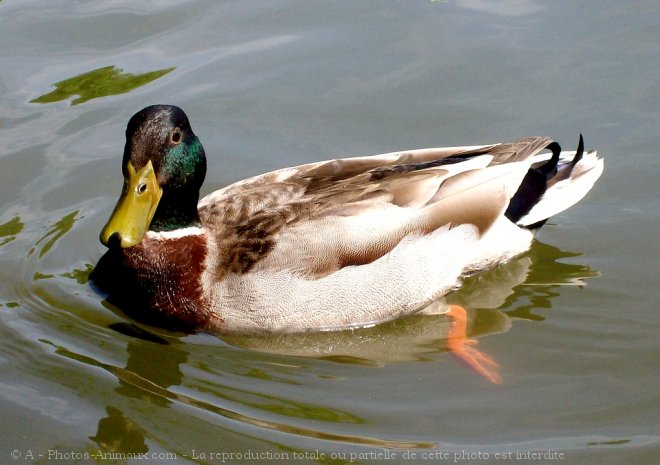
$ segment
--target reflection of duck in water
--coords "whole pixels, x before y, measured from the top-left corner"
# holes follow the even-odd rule
[[[181,371],[181,366],[187,362],[188,353],[182,349],[182,344],[171,344],[166,340],[129,323],[122,322],[111,325],[112,329],[129,337],[127,349],[128,357],[125,369],[88,359],[87,362],[104,369],[117,377],[119,383],[114,391],[122,397],[139,399],[141,405],[166,406],[170,404],[168,387],[181,385],[184,376]],[[145,431],[141,424],[140,416],[129,409],[123,409],[107,404],[105,416],[99,420],[96,435],[89,437],[100,447],[90,453],[101,463],[111,457],[132,454],[139,456],[149,451]]]
[[[111,249],[101,260],[92,278],[122,302],[122,309],[138,309],[142,317],[180,328],[227,333],[286,333],[368,326],[411,314],[455,288],[461,276],[502,263],[529,249],[534,231],[550,217],[582,199],[602,172],[603,163],[594,152],[584,153],[581,142],[576,153],[561,153],[558,144],[540,136],[502,145],[417,150],[375,156],[326,161],[288,168],[241,181],[198,200],[206,168],[205,152],[181,108],[152,105],[135,114],[129,122],[123,161],[124,190],[100,238]],[[478,365],[488,361],[469,349],[465,335],[458,333],[466,312],[455,305],[447,313],[458,322],[451,347]],[[538,153],[547,147],[552,153]]]
[[[227,352],[212,346],[195,350],[194,354],[187,351],[190,346],[169,335],[160,336],[130,323],[123,322],[111,325],[114,330],[128,336],[128,360],[124,369],[63,348],[57,348],[60,354],[81,362],[100,368],[117,377],[119,384],[115,389],[117,405],[106,405],[106,416],[99,420],[95,435],[90,437],[99,447],[88,451],[97,461],[110,460],[120,454],[143,454],[153,448],[165,446],[170,450],[185,449],[198,438],[200,427],[197,416],[189,411],[183,415],[166,414],[166,409],[144,407],[149,404],[153,407],[167,407],[170,402],[248,425],[302,437],[341,442],[356,445],[405,449],[434,447],[432,442],[388,439],[324,431],[321,424],[362,424],[367,420],[346,410],[262,391],[253,384],[238,388],[231,383],[225,384],[223,380],[239,376],[262,379],[262,370],[254,370],[249,361],[239,358],[227,363],[216,363],[220,360],[227,362]],[[304,426],[289,420],[303,418],[313,421],[318,428]],[[159,433],[171,431],[173,427],[177,432],[176,438],[168,437],[159,439]],[[291,380],[266,375],[268,380],[299,384]],[[208,432],[208,418],[204,415],[202,430]],[[212,424],[220,429],[227,431],[225,426]],[[174,386],[183,386],[179,389],[170,389]],[[154,421],[161,426],[154,428]],[[259,410],[267,415],[258,415]]]

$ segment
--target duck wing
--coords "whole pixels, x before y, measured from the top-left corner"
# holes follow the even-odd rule
[[[391,251],[404,237],[425,235],[442,228],[448,229],[464,224],[473,225],[478,235],[483,235],[503,214],[531,166],[533,156],[549,144],[549,138],[537,137],[504,144],[405,151],[367,157],[338,159],[287,168],[240,181],[205,197],[199,204],[200,218],[215,236],[220,256],[218,267],[228,272],[243,273],[260,269],[292,269],[311,277],[321,277],[345,267],[371,263]]]

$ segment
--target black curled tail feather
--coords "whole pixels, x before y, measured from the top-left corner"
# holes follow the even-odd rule
[[[574,166],[582,159],[584,152],[584,143],[582,134],[580,132],[578,145],[575,156],[571,162],[571,165]]]
[[[551,151],[552,155],[551,159],[541,166],[532,170],[531,168],[530,171],[535,171],[539,173],[544,175],[546,181],[553,177],[557,172],[557,168],[560,156],[561,150],[561,146],[556,142],[552,142],[546,146],[546,149]]]
[[[551,184],[561,181],[570,177],[573,169],[579,161],[583,158],[584,152],[584,143],[582,134],[580,134],[578,145],[575,155],[570,162],[562,162],[558,167],[558,174],[552,178]]]
[[[505,215],[510,221],[516,223],[533,209],[541,199],[550,185],[569,177],[573,169],[584,156],[584,141],[581,133],[575,155],[570,162],[559,163],[561,148],[557,142],[550,142],[545,148],[552,152],[552,157],[545,164],[529,169],[515,194],[511,199]],[[532,230],[540,228],[548,220],[546,218],[524,227]]]
[[[547,183],[557,172],[557,168],[561,151],[560,145],[556,142],[551,142],[545,148],[552,152],[552,157],[544,164],[535,168],[530,168],[525,176],[518,189],[510,201],[507,209],[505,215],[509,220],[515,223],[529,212],[541,198],[547,189]]]

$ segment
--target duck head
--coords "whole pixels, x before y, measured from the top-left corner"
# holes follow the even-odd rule
[[[199,192],[206,173],[206,159],[204,149],[192,130],[186,114],[179,107],[167,105],[153,105],[145,108],[134,115],[128,123],[122,165],[124,180],[122,192],[111,216],[100,235],[101,242],[111,248],[117,247],[128,248],[138,244],[148,231],[169,231],[181,228],[200,225],[197,207]]]

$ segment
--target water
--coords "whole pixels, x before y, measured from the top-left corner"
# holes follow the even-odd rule
[[[96,2],[0,1],[0,358],[0,408],[2,412],[0,452],[5,463],[143,463],[146,457],[169,463],[481,463],[652,464],[660,459],[657,287],[659,205],[657,192],[660,101],[660,8],[656,2],[492,0],[329,2],[279,1]],[[607,161],[604,175],[586,199],[545,226],[530,253],[499,269],[474,278],[448,300],[468,306],[471,332],[481,349],[499,362],[503,384],[495,387],[445,352],[446,318],[416,317],[365,330],[300,337],[225,338],[178,334],[134,324],[89,287],[87,277],[103,250],[97,238],[121,188],[120,158],[126,121],[138,109],[158,102],[184,107],[210,158],[204,194],[246,176],[314,160],[430,146],[481,144],[545,133],[570,148],[580,131]]]

